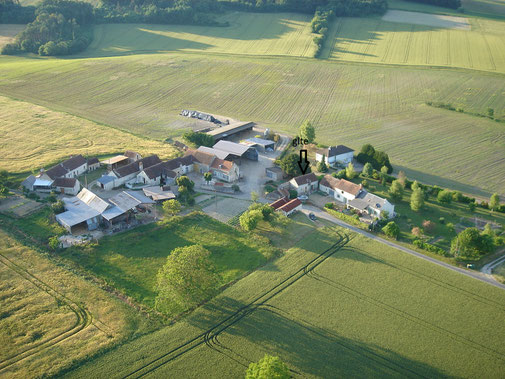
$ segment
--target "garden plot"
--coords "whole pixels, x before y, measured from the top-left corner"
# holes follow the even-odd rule
[[[246,200],[231,198],[218,198],[217,203],[213,203],[204,208],[203,211],[210,216],[222,222],[228,222],[229,220],[243,212],[250,206],[251,202]]]
[[[395,10],[389,10],[382,18],[383,21],[402,23],[430,26],[440,28],[456,29],[465,30],[470,30],[470,25],[467,18],[433,14]]]
[[[26,198],[21,197],[16,195],[17,196],[10,197],[2,201],[0,205],[0,212],[8,212],[13,214],[19,217],[23,217],[43,207],[43,204],[34,201]]]

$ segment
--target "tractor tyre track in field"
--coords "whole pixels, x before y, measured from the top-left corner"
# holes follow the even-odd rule
[[[206,331],[142,366],[132,371],[122,378],[138,377],[142,377],[152,372],[182,355],[204,344],[209,347],[214,349],[213,341],[217,341],[217,336],[256,310],[277,295],[295,283],[300,279],[305,276],[307,272],[311,271],[343,247],[349,242],[349,238],[347,234],[338,233],[338,241],[296,271],[264,293],[258,296],[248,304],[240,308],[229,316]]]
[[[320,327],[298,317],[294,316],[285,310],[269,305],[265,305],[260,309],[289,320],[290,321],[307,330],[321,337],[328,339],[332,342],[341,346],[363,357],[373,361],[400,374],[406,375],[406,372],[412,374],[408,377],[414,377],[429,378],[415,371],[410,368],[397,363],[378,354],[372,350],[365,347],[359,347],[350,345],[340,341],[343,337],[326,330],[323,332],[318,330]]]
[[[24,268],[5,256],[4,254],[0,253],[0,262],[8,268],[15,272],[26,280],[30,282],[36,287],[53,297],[58,301],[62,302],[75,314],[76,318],[75,324],[58,334],[47,340],[43,341],[12,356],[11,356],[0,362],[0,371],[24,359],[73,336],[92,324],[92,314],[88,311],[79,305],[32,274]]]

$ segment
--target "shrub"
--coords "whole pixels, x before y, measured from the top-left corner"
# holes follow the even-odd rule
[[[437,199],[439,203],[444,204],[450,204],[453,198],[453,196],[451,192],[447,190],[441,190],[437,195]]]
[[[290,189],[289,191],[289,195],[290,199],[295,199],[298,195],[297,191],[295,190]]]
[[[330,209],[334,209],[334,204],[330,202],[331,203],[326,203],[324,206],[325,208]]]
[[[454,233],[455,231],[454,224],[452,223],[447,223],[447,228],[450,233]]]
[[[397,239],[400,233],[400,229],[398,225],[393,221],[390,221],[386,226],[382,228],[382,230],[386,236]]]
[[[445,222],[445,218],[444,217],[440,217],[439,219],[439,223],[442,224],[446,223]]]
[[[430,234],[435,230],[435,223],[429,220],[424,220],[422,224],[423,228],[425,232],[425,233]]]
[[[417,239],[413,241],[414,245],[422,249],[438,254],[438,255],[447,256],[448,254],[446,251],[434,245],[427,243],[424,242],[418,239]]]
[[[57,214],[64,212],[64,205],[63,201],[59,200],[57,201],[51,205],[51,207],[54,213]]]
[[[366,179],[361,182],[361,183],[365,188],[368,187],[369,184],[367,180]]]
[[[53,236],[48,239],[48,245],[50,249],[54,251],[58,250],[60,246],[60,242],[58,238],[58,236]]]
[[[412,228],[411,232],[414,236],[419,237],[423,236],[422,235],[422,231],[421,228],[417,227],[413,227],[415,228]]]
[[[240,187],[236,184],[234,184],[230,187],[236,192],[239,192],[240,191]]]

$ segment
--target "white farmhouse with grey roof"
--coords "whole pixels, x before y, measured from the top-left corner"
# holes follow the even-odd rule
[[[352,200],[348,202],[348,207],[355,209],[359,211],[367,214],[373,217],[381,218],[384,213],[382,212],[387,212],[388,218],[393,218],[395,214],[394,211],[394,205],[387,200],[369,192],[363,191],[359,196]]]
[[[330,146],[329,148],[321,149],[316,150],[316,161],[320,162],[324,159],[326,164],[330,166],[334,166],[339,164],[345,166],[353,161],[354,150],[346,146],[342,145],[335,146]]]

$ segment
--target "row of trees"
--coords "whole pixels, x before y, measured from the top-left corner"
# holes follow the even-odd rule
[[[212,147],[214,144],[214,138],[211,136],[205,133],[189,131],[185,132],[182,136],[184,140],[197,146],[197,147],[201,146]]]
[[[377,150],[370,144],[366,144],[362,146],[362,147],[356,158],[360,163],[364,164],[369,163],[375,170],[381,170],[383,166],[387,169],[386,173],[389,174],[393,172],[393,168],[390,162],[388,154],[382,151]]]
[[[35,7],[31,6],[24,7],[14,0],[0,0],[0,23],[17,24],[25,24],[33,21],[35,17]]]

